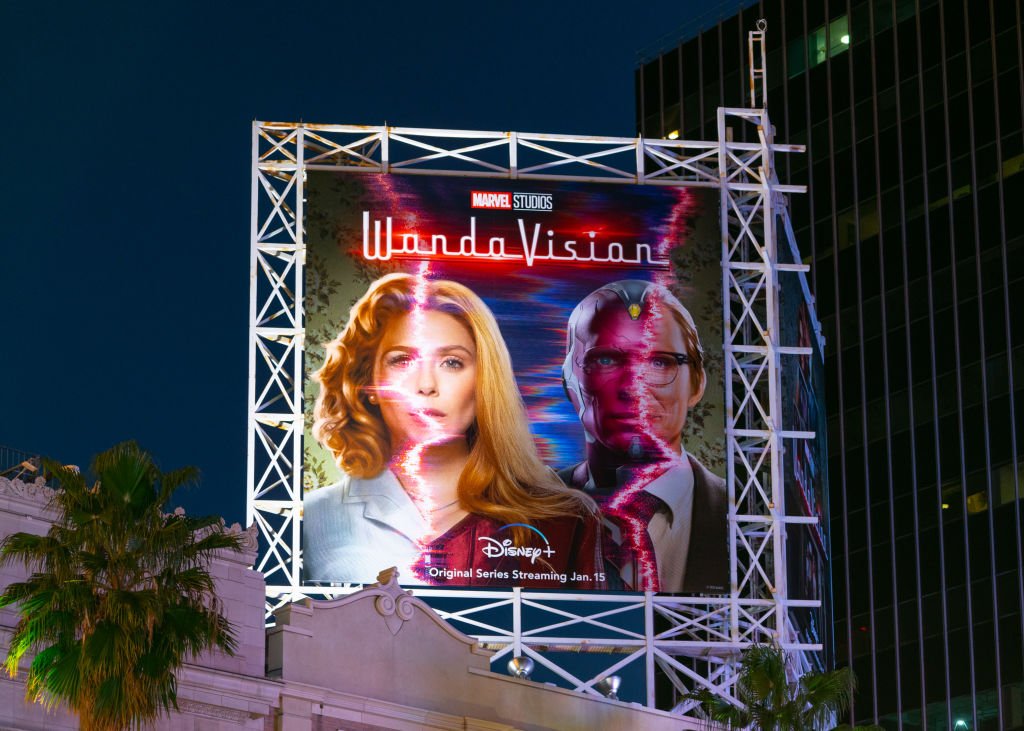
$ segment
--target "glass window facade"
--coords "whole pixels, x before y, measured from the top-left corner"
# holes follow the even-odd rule
[[[783,181],[809,185],[809,194],[791,197],[792,215],[827,338],[827,387],[835,658],[856,670],[860,685],[849,720],[894,729],[1024,729],[1024,597],[1021,496],[1024,484],[1024,308],[1012,295],[1024,291],[1024,226],[1017,207],[1024,201],[1024,82],[1020,0],[762,0],[637,68],[638,128],[647,137],[713,138],[717,105],[746,106],[746,35],[759,17],[767,20],[768,105],[780,141],[806,144],[807,154],[780,156],[779,173]]]
[[[828,59],[848,50],[851,43],[847,16],[842,15],[804,36],[799,36],[791,41],[788,48],[788,73],[790,77],[805,73],[808,69],[823,63]]]

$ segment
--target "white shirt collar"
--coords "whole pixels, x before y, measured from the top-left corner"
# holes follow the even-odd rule
[[[371,478],[351,478],[348,494],[348,502],[364,502],[364,516],[391,526],[415,541],[420,540],[427,531],[427,523],[395,475],[391,470],[386,470]]]
[[[644,491],[662,500],[668,507],[672,513],[673,517],[690,512],[688,507],[692,505],[692,494],[694,482],[693,471],[688,457],[684,451],[681,455],[680,459],[667,470],[645,486]]]

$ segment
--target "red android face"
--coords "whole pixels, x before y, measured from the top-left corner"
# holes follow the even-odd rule
[[[699,347],[689,314],[668,290],[658,285],[627,280],[597,290],[582,301],[570,320],[569,351],[563,372],[568,392],[590,441],[610,452],[628,455],[632,462],[668,458],[681,453],[681,438],[688,410],[703,396],[704,380]]]

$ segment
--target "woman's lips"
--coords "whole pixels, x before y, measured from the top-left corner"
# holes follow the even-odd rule
[[[409,413],[413,416],[422,418],[437,419],[445,417],[446,413],[436,409],[418,409]]]

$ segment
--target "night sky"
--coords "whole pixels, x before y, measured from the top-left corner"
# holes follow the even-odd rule
[[[652,53],[670,42],[666,36],[716,2],[408,3],[130,3],[14,2],[0,6],[5,38],[0,47],[4,179],[0,204],[3,220],[0,301],[0,444],[85,466],[93,454],[126,439],[136,439],[166,469],[193,464],[201,469],[202,483],[181,497],[190,514],[220,513],[230,522],[243,521],[245,509],[251,123],[253,119],[634,136],[633,74],[641,49]]]

